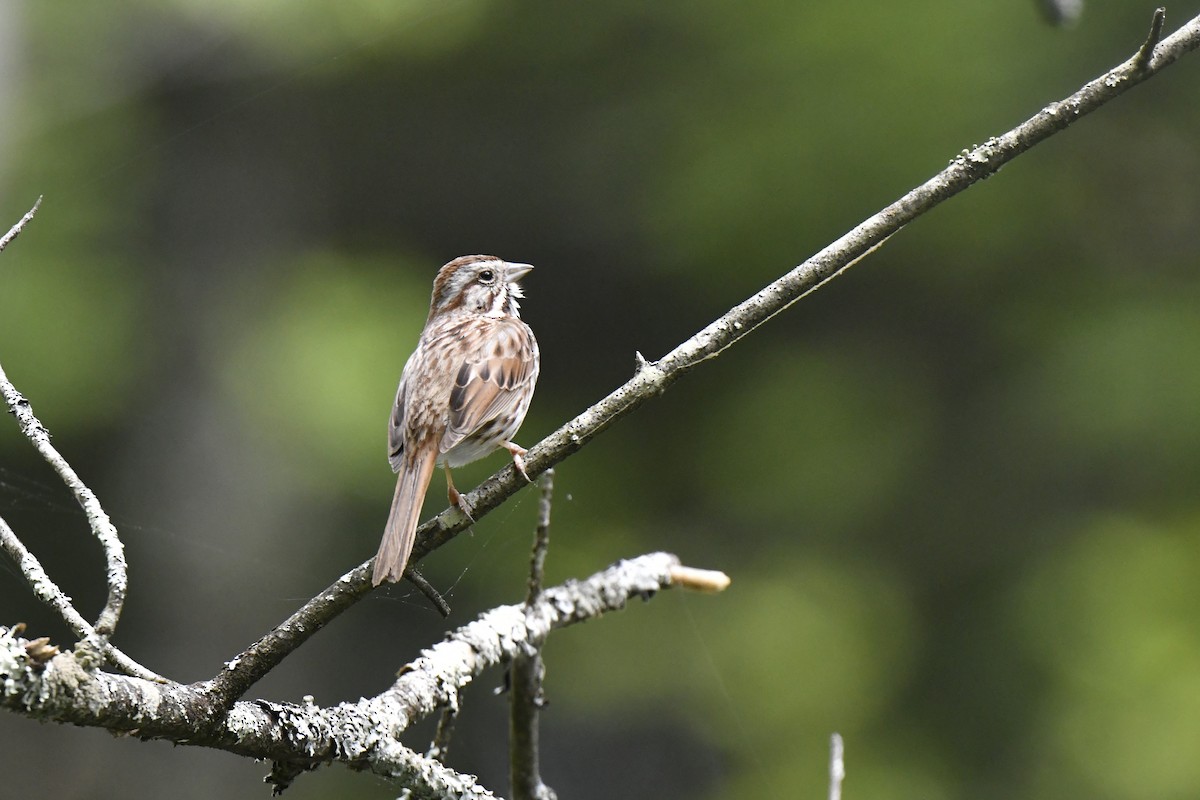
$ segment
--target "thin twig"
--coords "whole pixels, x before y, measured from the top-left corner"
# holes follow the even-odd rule
[[[542,780],[540,773],[539,719],[541,710],[546,704],[543,688],[545,669],[539,641],[531,641],[513,657],[510,669],[510,783],[513,800],[555,800],[556,794]],[[542,592],[545,559],[548,548],[553,494],[553,469],[548,469],[539,478],[541,492],[525,609],[526,615],[534,613]]]
[[[449,748],[458,714],[460,710],[461,696],[453,702],[444,707],[434,734],[430,747],[426,753],[426,757],[440,761],[444,763],[449,753]]]
[[[10,229],[3,237],[0,237],[0,252],[2,252],[22,231],[27,223],[33,219],[42,202],[43,197],[39,196],[37,200],[30,210],[14,225]]]
[[[1135,62],[1138,69],[1145,69],[1148,65],[1161,38],[1162,31],[1165,21],[1166,12],[1164,7],[1158,7],[1153,14],[1151,27],[1147,37],[1135,57]]]
[[[42,456],[58,474],[85,512],[91,531],[100,542],[105,555],[108,592],[107,602],[94,626],[95,635],[104,640],[111,637],[119,620],[127,591],[127,568],[122,543],[116,530],[95,495],[82,481],[68,463],[51,444],[49,432],[33,413],[30,403],[16,390],[0,365],[0,391],[11,412],[16,418],[22,431]]]
[[[541,493],[539,501],[537,526],[535,534],[535,541],[531,557],[530,574],[526,601],[527,605],[535,602],[541,594],[544,577],[544,565],[549,543],[550,516],[552,507],[554,469],[550,468],[543,473],[539,481]]]
[[[513,658],[511,669],[510,716],[510,783],[513,800],[555,800],[556,793],[543,782],[540,774],[539,713],[546,704],[542,686],[545,674],[544,663],[538,648],[529,654],[520,654]]]
[[[829,800],[841,800],[842,783],[845,777],[844,754],[844,746],[842,737],[836,732],[831,737],[829,779]]]
[[[779,279],[735,307],[655,363],[643,359],[635,375],[622,386],[531,448],[525,458],[526,472],[534,478],[575,453],[611,425],[663,391],[687,371],[719,353],[848,267],[910,222],[950,198],[999,170],[1002,166],[1200,46],[1200,19],[1199,15],[1154,47],[1152,56],[1142,68],[1134,56],[1061,101],[1053,103],[1013,129],[955,157],[949,167],[871,217]],[[216,678],[230,701],[234,700],[315,632],[370,591],[370,561],[348,572],[235,659],[236,664]],[[509,465],[467,494],[476,520],[493,510],[528,483]],[[447,509],[418,528],[417,540],[409,563],[415,563],[465,530],[469,523],[456,509]]]
[[[436,590],[421,573],[414,568],[410,567],[405,570],[405,577],[425,595],[444,618],[449,616],[452,609],[441,593]]]

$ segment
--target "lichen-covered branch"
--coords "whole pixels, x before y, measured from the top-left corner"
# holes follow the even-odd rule
[[[485,669],[508,661],[528,647],[540,645],[551,631],[621,609],[633,597],[648,599],[660,590],[674,586],[671,570],[680,563],[676,556],[665,553],[654,553],[619,562],[583,581],[572,581],[544,590],[535,603],[501,606],[486,612],[473,622],[453,632],[442,642],[422,652],[422,656],[403,669],[395,685],[379,697],[394,700],[399,711],[391,726],[398,731],[453,701],[456,694]]]
[[[241,700],[227,709],[205,685],[162,684],[87,668],[70,651],[46,659],[44,645],[21,638],[19,631],[0,627],[0,706],[35,718],[98,727],[142,737],[215,748],[275,763],[271,778],[281,789],[296,775],[332,760],[399,780],[413,790],[413,797],[489,797],[472,779],[402,745],[398,738],[411,724],[454,702],[459,692],[485,670],[507,662],[528,647],[541,644],[551,631],[623,608],[632,597],[648,598],[672,584],[672,570],[680,564],[673,554],[656,553],[621,562],[582,581],[572,581],[545,590],[533,605],[518,604],[492,609],[427,650],[401,670],[395,683],[376,697],[330,707]]]

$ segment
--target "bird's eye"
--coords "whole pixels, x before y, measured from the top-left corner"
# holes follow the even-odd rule
[[[495,281],[496,276],[494,271],[490,269],[486,269],[480,272],[479,277],[480,281],[485,284],[490,284]]]

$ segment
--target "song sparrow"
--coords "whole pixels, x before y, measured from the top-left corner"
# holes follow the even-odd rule
[[[453,485],[449,468],[465,465],[503,447],[511,453],[516,469],[525,475],[523,456],[526,451],[511,440],[527,413],[539,371],[539,350],[531,328],[520,319],[518,299],[524,296],[517,282],[534,268],[527,264],[509,263],[492,256],[475,255],[457,258],[441,268],[434,282],[430,312],[416,348],[403,369],[389,425],[389,461],[399,475],[390,513],[374,566],[372,584],[401,579],[413,545],[419,513],[435,465],[445,466],[449,501],[470,517],[471,509]]]

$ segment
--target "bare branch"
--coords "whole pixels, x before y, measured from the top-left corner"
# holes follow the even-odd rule
[[[555,792],[542,781],[539,762],[539,712],[546,703],[543,688],[545,669],[539,644],[531,642],[525,649],[513,657],[510,668],[510,782],[513,800],[556,800]],[[545,557],[549,543],[549,531],[553,489],[553,469],[547,469],[539,479],[541,494],[525,609],[528,615],[542,594]]]
[[[686,372],[718,354],[785,309],[856,262],[910,222],[979,181],[994,174],[1005,164],[1200,46],[1200,15],[1153,48],[1152,56],[1142,66],[1137,55],[1090,82],[1064,100],[1053,103],[1008,132],[962,152],[944,170],[865,221],[779,279],[735,307],[657,361],[640,360],[636,374],[622,386],[531,448],[525,458],[526,472],[533,478],[568,457],[596,436],[650,398],[663,392]],[[478,519],[527,484],[509,464],[466,496]],[[415,562],[457,535],[468,524],[449,508],[419,528],[418,539],[410,561]]]
[[[423,575],[414,568],[405,570],[405,577],[425,595],[431,602],[442,617],[448,617],[451,612],[451,608],[443,596],[429,582]]]
[[[544,663],[539,650],[535,649],[532,653],[519,655],[514,658],[511,668],[510,719],[510,781],[513,800],[556,800],[556,793],[542,781],[540,772],[539,718],[541,709],[546,703],[542,687],[545,674]]]
[[[841,800],[842,783],[845,777],[844,754],[844,747],[843,740],[840,734],[834,732],[831,737],[829,774],[830,778],[829,793],[829,800]]]
[[[550,516],[552,508],[554,469],[546,469],[539,482],[541,491],[538,512],[538,522],[535,534],[535,541],[531,558],[530,573],[526,603],[533,604],[541,594],[544,576],[544,565],[549,543],[549,534]]]
[[[999,170],[1002,166],[1200,46],[1200,19],[1199,15],[1155,47],[1143,67],[1137,55],[1004,134],[960,154],[944,170],[871,217],[779,279],[735,307],[654,363],[640,358],[637,371],[629,381],[531,448],[525,458],[526,472],[534,478],[578,451],[595,437],[650,398],[662,393],[684,373],[719,353],[856,262],[910,222],[946,200]],[[307,603],[281,625],[245,650],[215,681],[231,702],[319,629],[370,591],[370,561],[353,569]],[[528,483],[509,464],[466,495],[476,520],[496,508]],[[417,539],[409,564],[414,564],[455,537],[470,524],[457,509],[448,508],[418,528]]]
[[[368,594],[372,588],[370,577],[371,561],[349,571],[291,615],[288,619],[269,632],[228,662],[220,673],[206,683],[206,688],[221,706],[231,704],[301,644],[344,611]]]
[[[40,195],[32,208],[14,225],[10,229],[3,237],[0,237],[0,252],[2,252],[22,231],[27,223],[32,220],[40,206],[43,198]]]

